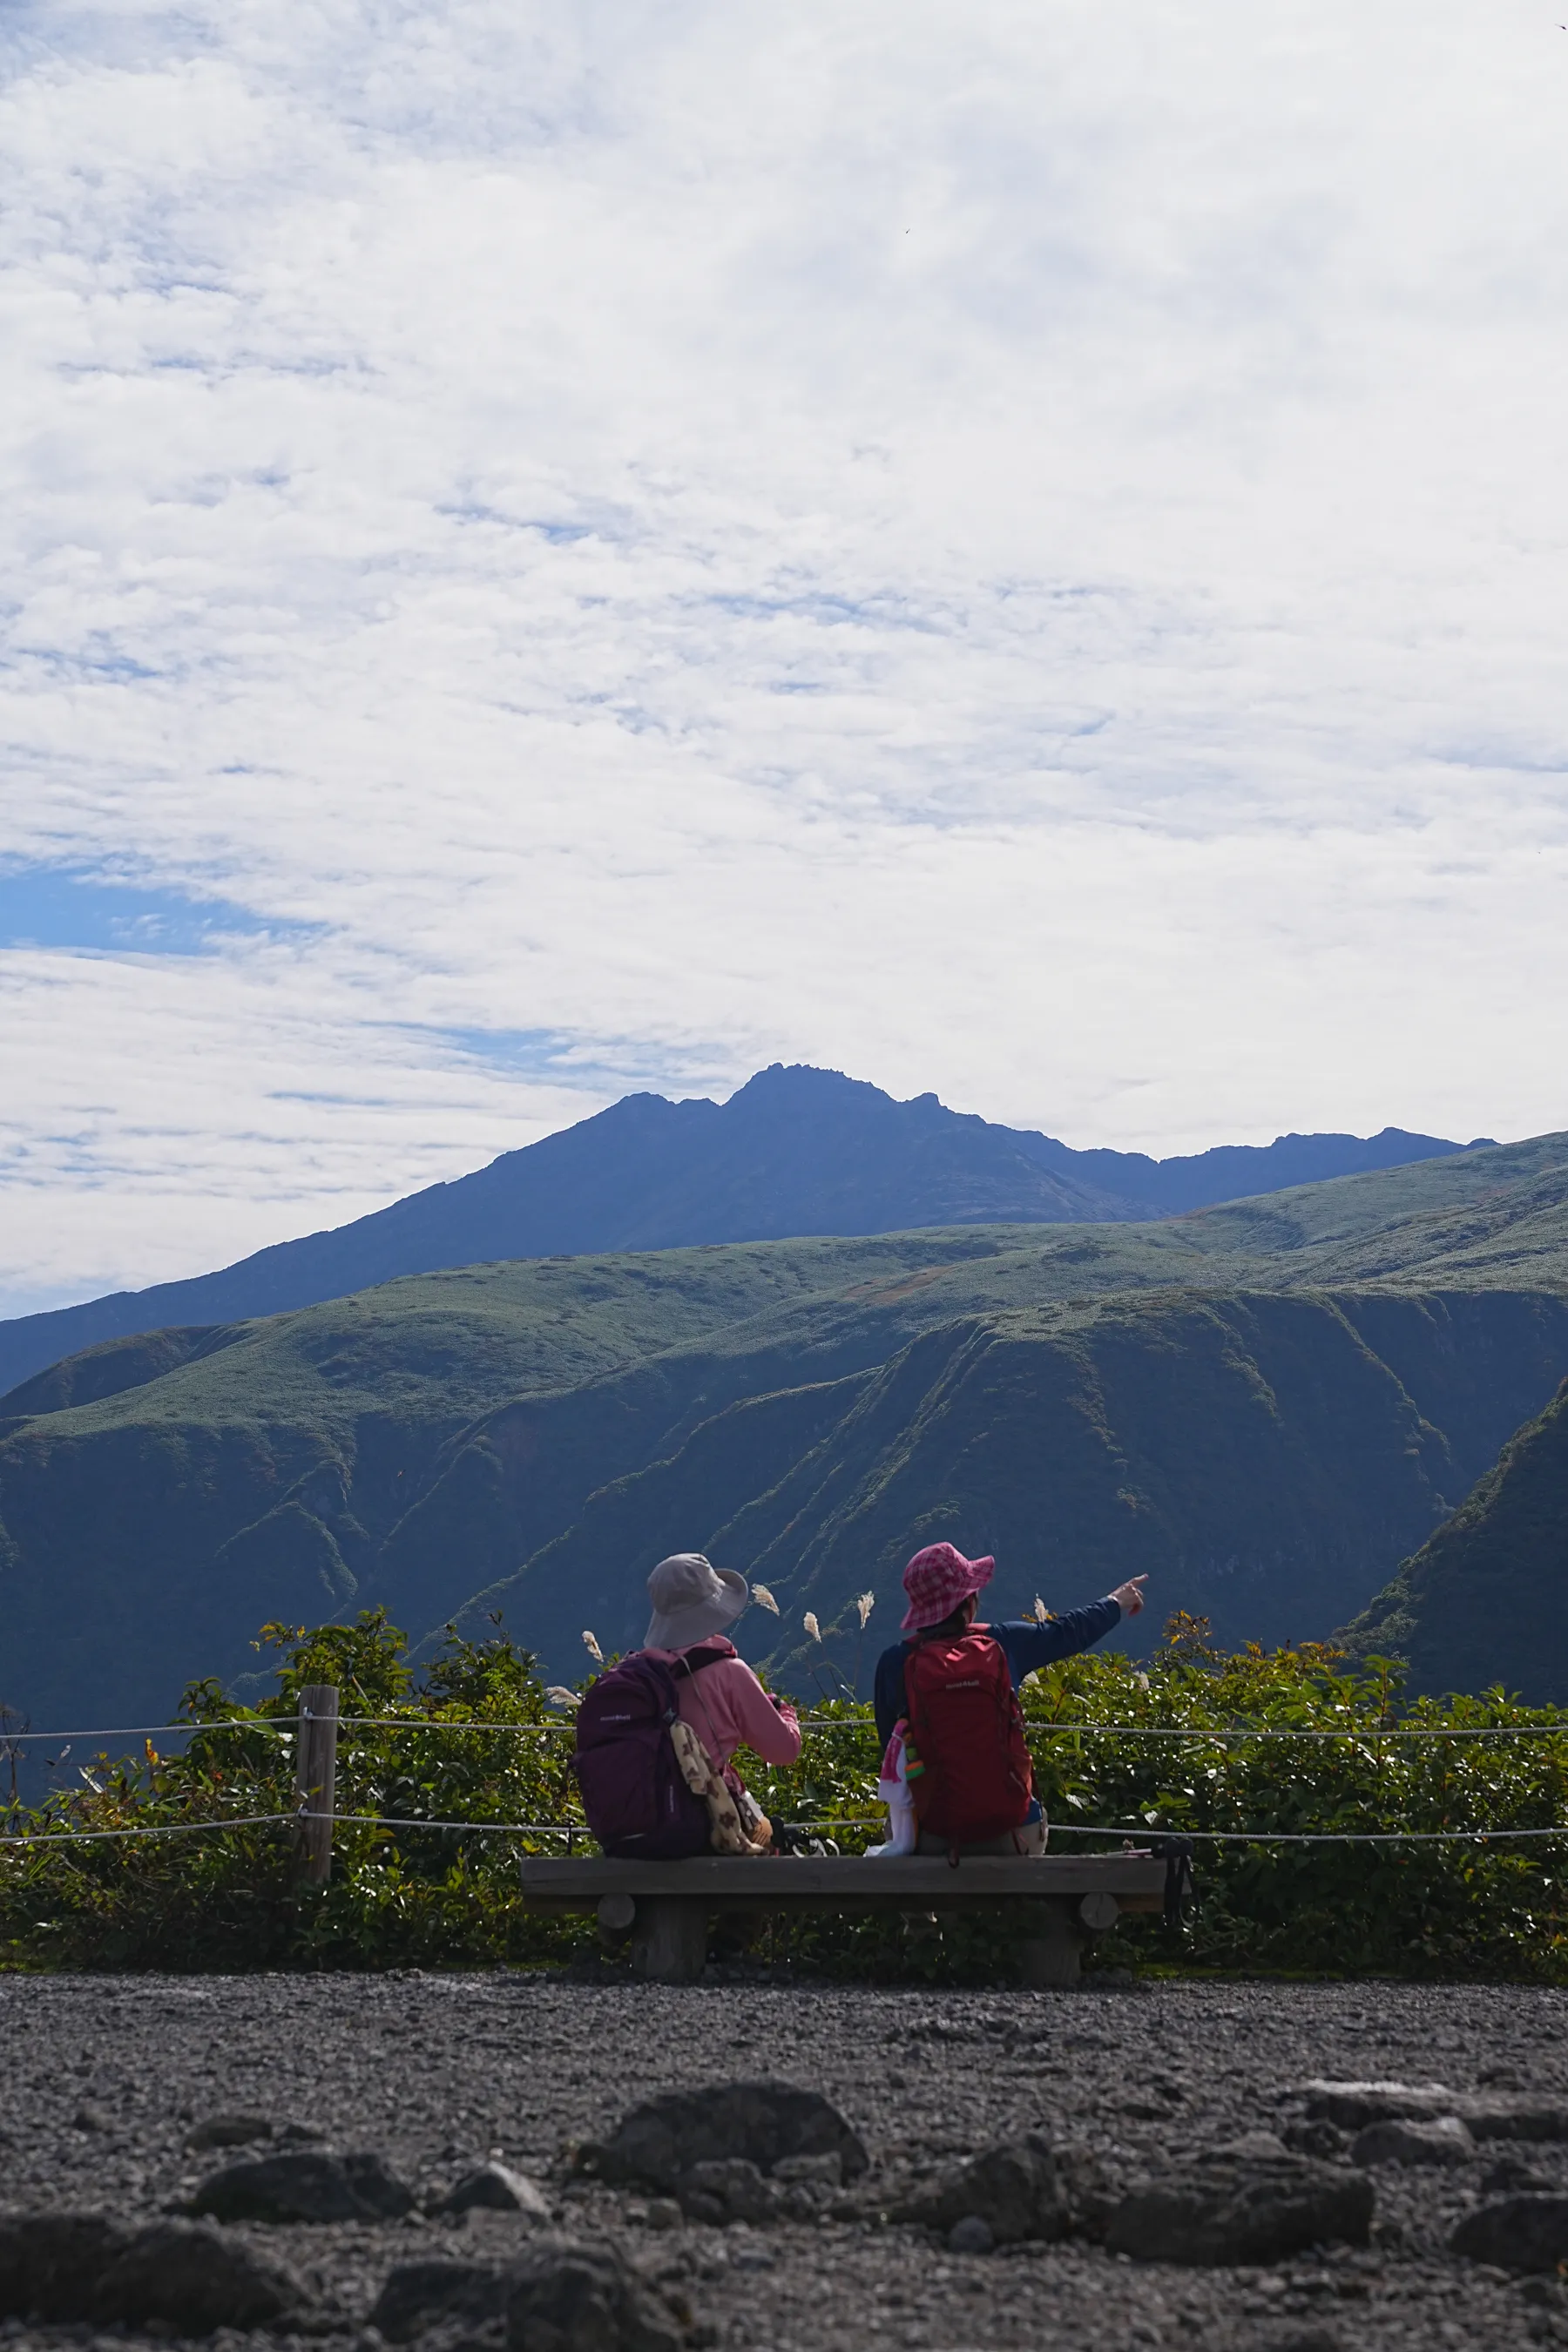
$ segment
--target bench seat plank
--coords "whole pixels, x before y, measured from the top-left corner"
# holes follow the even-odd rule
[[[970,1856],[952,1866],[943,1855],[892,1858],[784,1856],[757,1858],[703,1856],[673,1862],[529,1856],[521,1864],[522,1895],[563,1906],[592,1908],[606,1895],[677,1896],[720,1905],[740,1902],[752,1908],[858,1906],[866,1902],[929,1906],[1019,1896],[1068,1897],[1103,1892],[1114,1895],[1124,1910],[1161,1907],[1166,1874],[1163,1859],[1114,1853],[1031,1857]]]

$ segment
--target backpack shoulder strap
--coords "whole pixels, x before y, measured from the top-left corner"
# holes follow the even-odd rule
[[[726,1643],[721,1647],[718,1644],[698,1644],[682,1654],[670,1670],[677,1677],[689,1677],[707,1667],[723,1661],[734,1654],[731,1646]]]

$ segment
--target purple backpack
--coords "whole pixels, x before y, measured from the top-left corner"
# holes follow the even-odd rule
[[[689,1790],[680,1770],[668,1728],[679,1717],[678,1680],[731,1654],[726,1647],[688,1651],[674,1668],[645,1652],[634,1652],[590,1685],[576,1716],[575,1768],[589,1828],[607,1856],[630,1859],[682,1859],[710,1851],[710,1818],[704,1800]]]

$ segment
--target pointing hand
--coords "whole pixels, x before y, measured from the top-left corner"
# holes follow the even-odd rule
[[[1144,1594],[1142,1589],[1147,1580],[1146,1573],[1135,1577],[1115,1589],[1110,1596],[1119,1603],[1124,1616],[1130,1617],[1136,1616],[1144,1605]]]

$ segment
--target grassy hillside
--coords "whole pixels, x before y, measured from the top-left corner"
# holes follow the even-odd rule
[[[1413,1687],[1432,1693],[1498,1680],[1535,1704],[1568,1688],[1568,1625],[1563,1607],[1568,1582],[1568,1388],[1566,1381],[1545,1411],[1521,1428],[1458,1512],[1437,1529],[1348,1630],[1351,1646],[1408,1659]]]
[[[1226,1643],[1317,1638],[1352,1612],[1373,1563],[1419,1545],[1471,1486],[1568,1356],[1568,1302],[1547,1295],[1163,1293],[964,1318],[925,1331],[874,1371],[735,1402],[699,1424],[680,1445],[591,1496],[570,1527],[467,1612],[473,1626],[492,1608],[554,1663],[570,1664],[584,1622],[607,1648],[632,1643],[644,1623],[642,1580],[663,1550],[693,1544],[769,1584],[785,1614],[748,1625],[748,1645],[795,1682],[816,1664],[853,1675],[855,1593],[873,1590],[879,1645],[897,1622],[902,1564],[916,1544],[945,1538],[999,1559],[994,1606],[1016,1613],[1040,1593],[1056,1609],[1077,1605],[1140,1570],[1154,1578],[1160,1607],[1207,1615]],[[496,1450],[497,1474],[474,1511],[510,1523],[522,1541],[529,1489]],[[828,1636],[820,1652],[801,1639],[807,1608]]]
[[[853,1592],[875,1584],[885,1633],[896,1567],[911,1539],[941,1527],[1005,1557],[1004,1600],[1071,1603],[1140,1565],[1159,1575],[1161,1606],[1206,1610],[1231,1638],[1323,1633],[1368,1600],[1568,1371],[1568,1151],[1562,1138],[1315,1187],[1152,1226],[997,1227],[486,1265],[418,1277],[284,1317],[111,1343],[44,1372],[0,1405],[0,1586],[7,1634],[0,1696],[44,1722],[152,1719],[196,1673],[244,1674],[257,1626],[380,1601],[419,1635],[499,1586],[512,1631],[561,1671],[578,1663],[582,1624],[617,1643],[637,1631],[641,1577],[663,1549],[707,1544],[830,1623]],[[1502,1289],[1494,1268],[1521,1264],[1531,1279]]]
[[[1232,1260],[1269,1264],[1278,1281],[1289,1284],[1414,1278],[1441,1286],[1561,1284],[1568,1275],[1568,1134],[1555,1133],[1523,1142],[1300,1188],[1197,1212],[1181,1221],[1180,1229],[1194,1245]]]

